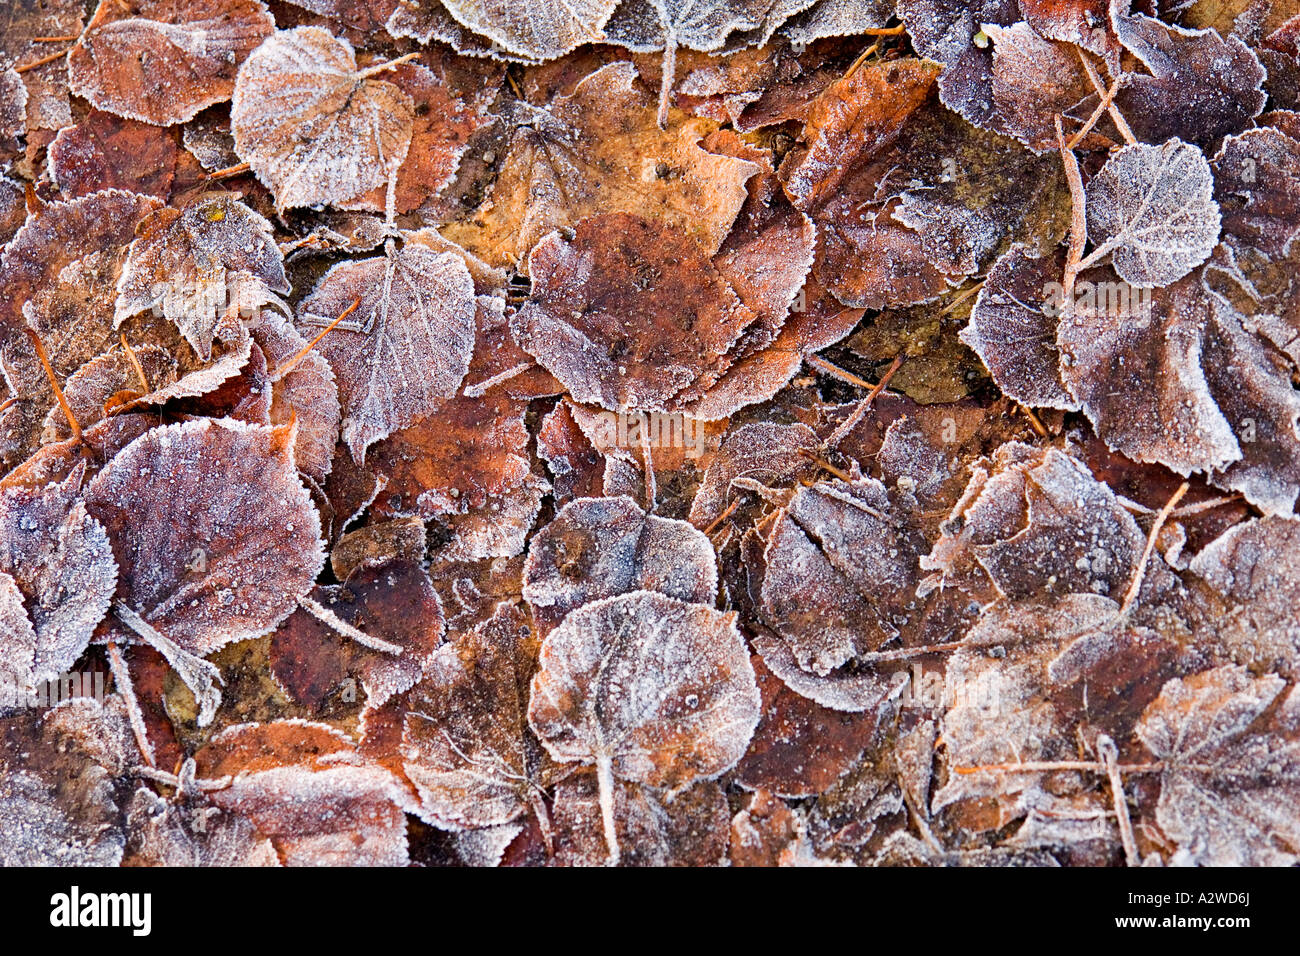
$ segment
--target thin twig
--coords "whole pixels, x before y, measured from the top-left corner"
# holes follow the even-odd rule
[[[151,390],[149,383],[136,354],[125,335],[124,330],[119,333],[121,343],[137,376],[142,387],[142,394],[148,395]]]
[[[1118,762],[1118,751],[1114,741],[1108,736],[1102,733],[1097,740],[1097,748],[1103,762],[1112,792],[1112,798],[1124,848],[1127,866],[1136,867],[1141,865],[1141,860],[1137,850],[1136,841],[1129,813]]]
[[[24,329],[32,341],[37,355],[43,367],[53,389],[57,400],[68,422],[74,440],[80,445],[83,441],[81,429],[77,421],[55,374],[45,349],[37,331],[30,325],[25,325]]]
[[[1118,107],[1111,100],[1107,107],[1110,116],[1120,134],[1128,145],[1134,145],[1137,141]],[[1106,89],[1095,69],[1082,50],[1076,47],[1076,51],[1081,61],[1091,83],[1099,96],[1106,97]]]
[[[827,443],[829,447],[834,447],[859,424],[862,419],[870,409],[876,398],[889,382],[901,366],[904,356],[900,353],[894,359],[879,381],[875,384],[849,417],[834,431]]]
[[[358,297],[334,320],[320,332],[306,345],[285,363],[279,367],[271,374],[270,379],[273,383],[281,380],[308,355],[324,336],[334,329],[360,306],[362,299]]]
[[[37,59],[33,62],[15,67],[14,71],[19,74],[27,72],[56,61],[63,57],[67,54],[68,50],[65,49]]]
[[[1124,600],[1116,616],[1115,621],[1124,620],[1138,597],[1149,561],[1155,547],[1158,533],[1190,486],[1188,482],[1184,480],[1157,516],[1149,533],[1147,543]]]

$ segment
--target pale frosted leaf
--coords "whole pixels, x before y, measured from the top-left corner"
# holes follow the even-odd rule
[[[472,279],[463,261],[450,253],[435,253],[419,244],[408,244],[381,257],[343,263],[332,268],[299,307],[299,325],[304,334],[313,336],[360,299],[360,304],[346,322],[327,335],[316,348],[329,360],[338,381],[343,412],[342,435],[357,462],[363,462],[368,446],[432,413],[440,400],[454,394],[467,372],[475,339],[475,299]]]
[[[22,593],[35,633],[34,675],[37,681],[52,679],[70,668],[87,646],[95,629],[104,618],[117,583],[117,568],[104,527],[89,514],[79,495],[80,470],[61,483],[52,483],[42,488],[11,487],[0,490],[0,570],[12,575]]]
[[[88,510],[106,524],[121,570],[118,599],[189,654],[205,654],[234,641],[260,636],[290,614],[312,585],[324,562],[319,516],[293,465],[291,431],[224,421],[201,419],[151,430],[117,455],[91,482],[86,492]],[[262,516],[256,524],[249,524],[250,509]]]
[[[413,105],[409,96],[391,83],[358,70],[352,45],[319,27],[307,26],[273,34],[249,57],[239,71],[230,111],[236,152],[274,193],[278,209],[343,202],[390,180],[405,159],[412,137]]]
[[[622,781],[674,789],[720,775],[741,758],[759,718],[760,700],[751,663],[732,616],[652,592],[640,591],[598,601],[573,611],[542,645],[540,670],[533,680],[528,722],[557,761],[605,765]]]
[[[646,514],[630,498],[581,498],[569,503],[531,539],[524,575],[523,597],[532,605],[539,624],[548,628],[558,625],[570,611],[592,601],[635,590],[655,591],[686,601],[710,605],[716,600],[717,580],[714,551],[707,537],[686,522]]]
[[[1109,250],[1116,273],[1136,287],[1167,286],[1207,259],[1218,240],[1220,225],[1219,207],[1212,197],[1213,179],[1206,157],[1196,147],[1173,138],[1160,146],[1142,144],[1128,145],[1110,157],[1087,189],[1087,216],[1089,236],[1098,247],[1089,258],[1100,259],[1100,250]]]
[[[597,42],[601,37],[601,29],[617,5],[617,0],[492,0],[444,0],[445,9],[459,21],[514,53],[541,60],[557,57],[584,43]]]

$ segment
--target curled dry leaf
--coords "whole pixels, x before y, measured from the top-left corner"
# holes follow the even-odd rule
[[[181,210],[169,207],[158,210],[140,224],[137,237],[132,242],[119,280],[114,322],[119,327],[128,317],[153,308],[175,323],[202,361],[208,361],[216,328],[232,305],[246,315],[277,299],[275,293],[287,293],[290,288],[270,223],[229,194],[210,195]]]
[[[399,251],[389,245],[384,256],[342,263],[331,269],[299,307],[299,328],[312,338],[360,300],[350,316],[316,346],[329,361],[337,378],[343,411],[342,436],[357,463],[363,463],[368,446],[436,411],[439,401],[455,393],[468,370],[475,337],[474,283],[463,261],[451,253],[436,253],[421,244],[405,243]]]
[[[277,209],[342,203],[392,180],[406,157],[411,142],[414,117],[411,97],[389,81],[375,78],[377,67],[359,71],[352,45],[319,27],[307,26],[272,34],[240,67],[231,105],[231,121],[236,151],[275,196]]]
[[[68,56],[69,82],[72,92],[90,101],[95,107],[132,119],[163,126],[185,122],[207,106],[227,100],[234,90],[236,72],[249,53],[274,31],[274,20],[261,0],[100,0],[97,10]]]
[[[580,498],[569,503],[532,538],[524,574],[523,596],[531,604],[535,620],[546,631],[558,625],[569,612],[593,601],[636,590],[654,591],[688,602],[712,606],[717,596],[717,575],[713,547],[707,538],[687,522],[647,515],[628,497]]]

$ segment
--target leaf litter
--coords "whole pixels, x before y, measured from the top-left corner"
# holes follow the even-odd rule
[[[1297,27],[1281,5],[1193,4],[1174,13],[1096,2],[533,0],[346,0],[18,2],[0,17],[0,861],[108,865],[1294,865],[1296,858],[1300,443],[1300,141]],[[77,697],[49,699],[68,674],[93,678]]]

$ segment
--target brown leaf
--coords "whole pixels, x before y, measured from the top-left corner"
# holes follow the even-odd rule
[[[714,127],[710,122],[673,113],[665,131],[658,128],[653,102],[634,85],[638,73],[631,63],[613,63],[584,78],[570,95],[559,98],[547,111],[525,112],[504,161],[489,201],[466,223],[450,225],[443,233],[494,265],[511,267],[526,259],[533,246],[554,228],[577,227],[584,217],[600,214],[624,213],[654,220],[682,231],[710,254],[717,250],[746,198],[744,184],[757,170],[750,162],[705,152],[699,142]]]
[[[307,597],[307,604],[291,614],[273,633],[269,653],[272,674],[289,695],[318,713],[346,690],[347,680],[359,681],[365,692],[367,707],[380,708],[389,698],[414,686],[443,638],[444,622],[441,604],[426,572],[415,562],[397,561],[356,570],[339,586],[318,586]]]
[[[195,754],[199,777],[210,779],[232,775],[230,787],[212,792],[212,801],[218,808],[245,818],[270,839],[285,865],[405,866],[407,862],[406,820],[402,811],[408,801],[395,776],[358,756],[349,738],[325,725],[291,719],[263,724],[236,725],[221,732]]]
[[[1208,148],[1226,134],[1236,133],[1248,126],[1264,107],[1266,97],[1261,88],[1266,74],[1254,53],[1236,36],[1221,37],[1215,30],[1185,30],[1142,15],[1116,17],[1116,34],[1128,51],[1150,70],[1152,75],[1129,74],[1115,100],[1138,138],[1152,143],[1174,137]]]
[[[573,399],[611,409],[678,410],[684,391],[714,382],[725,365],[724,355],[755,316],[689,237],[665,226],[623,214],[607,214],[581,221],[569,242],[555,232],[536,246],[529,259],[534,291],[529,302],[511,321],[517,340],[567,387]]]
[[[419,791],[423,817],[441,825],[476,828],[497,825],[515,820],[536,804],[554,769],[527,725],[528,685],[535,668],[538,642],[529,629],[526,615],[513,605],[501,604],[491,619],[437,651],[422,680],[404,699],[403,769]]]
[[[715,782],[699,782],[672,796],[645,787],[621,782],[614,784],[613,811],[618,844],[628,849],[619,858],[619,865],[636,867],[719,866],[726,854],[729,833],[728,807],[724,792]],[[563,866],[605,866],[607,857],[598,784],[594,773],[581,773],[557,785],[553,814],[556,833],[556,860]]]
[[[274,21],[264,4],[255,0],[100,0],[97,10],[68,57],[69,79],[72,92],[90,101],[96,108],[162,127],[189,120],[203,108],[228,99],[234,90],[236,70],[254,48],[274,31]]]
[[[1180,846],[1176,860],[1197,865],[1293,865],[1300,843],[1293,807],[1300,794],[1300,754],[1295,740],[1300,721],[1297,697],[1281,678],[1271,674],[1253,678],[1244,668],[1227,666],[1166,684],[1159,698],[1147,708],[1136,734],[1161,763],[1161,789],[1155,817],[1162,830]],[[1249,727],[1277,700],[1264,732],[1251,733]]]

